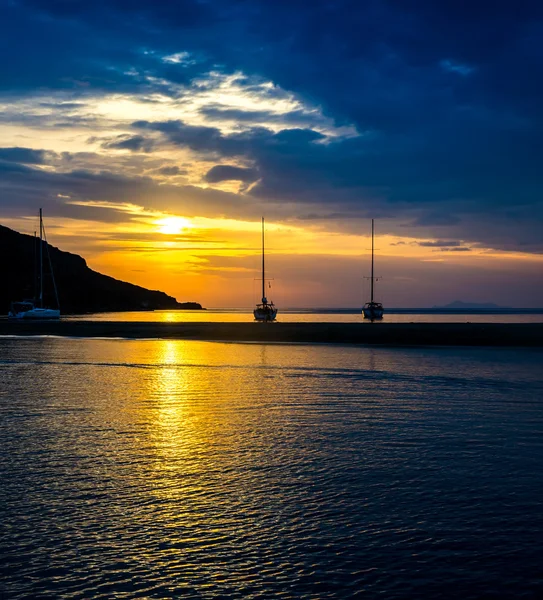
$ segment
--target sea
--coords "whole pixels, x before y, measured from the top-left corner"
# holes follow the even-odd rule
[[[255,599],[377,598],[382,599],[537,599],[543,597],[543,351],[539,349],[477,348],[388,348],[341,345],[225,343],[173,340],[74,339],[57,337],[0,338],[0,599],[130,599],[134,598]]]
[[[466,323],[543,323],[543,309],[481,310],[477,311],[461,310],[406,309],[387,309],[383,322],[400,323]],[[83,320],[137,322],[254,322],[252,308],[217,308],[202,310],[167,310],[102,313],[63,316],[63,320]],[[364,322],[360,308],[286,308],[279,308],[277,322],[298,323],[351,323]]]

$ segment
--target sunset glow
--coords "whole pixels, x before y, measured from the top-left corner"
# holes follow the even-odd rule
[[[381,50],[354,58],[341,44],[315,48],[312,60],[294,44],[280,72],[276,67],[286,47],[272,37],[259,47],[257,61],[252,46],[238,55],[229,41],[220,52],[205,36],[193,38],[188,25],[180,24],[174,37],[148,36],[146,30],[124,41],[127,54],[95,58],[92,44],[74,48],[74,63],[60,64],[55,56],[37,72],[28,63],[29,86],[14,78],[0,97],[0,223],[33,235],[38,208],[43,206],[50,242],[85,257],[91,267],[118,278],[215,306],[251,305],[253,280],[258,275],[261,216],[266,218],[268,268],[273,272],[277,295],[296,305],[360,305],[368,269],[370,221],[376,219],[376,270],[383,275],[381,288],[392,305],[427,306],[463,299],[512,305],[538,306],[543,303],[543,250],[539,175],[532,156],[523,159],[524,148],[532,148],[530,117],[522,113],[525,104],[514,96],[492,103],[477,87],[484,71],[476,61],[437,53],[425,66],[400,48],[390,54],[391,64],[373,64]],[[252,13],[242,15],[249,32],[253,29]],[[47,13],[56,24],[55,8],[43,9]],[[41,70],[50,70],[50,79],[42,81]],[[331,79],[323,86],[322,71]],[[58,22],[57,36],[65,34]],[[16,3],[6,11],[17,13]]]
[[[156,222],[159,228],[158,231],[164,234],[178,234],[191,227],[190,220],[180,217],[166,217]]]

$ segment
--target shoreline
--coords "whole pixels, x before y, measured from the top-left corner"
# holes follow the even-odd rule
[[[179,323],[94,321],[7,321],[0,321],[0,336],[51,336],[85,338],[162,339],[192,340],[226,342],[340,344],[395,346],[474,346],[515,347],[543,347],[543,323],[388,323],[384,322],[372,323],[202,323],[183,322]]]

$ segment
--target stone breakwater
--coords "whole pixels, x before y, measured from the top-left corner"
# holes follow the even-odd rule
[[[0,324],[0,335],[31,336],[58,336],[90,338],[94,337],[140,339],[184,339],[231,342],[276,343],[325,343],[396,346],[470,346],[543,347],[543,323],[530,324],[420,323],[296,323],[193,323],[68,321],[62,320],[55,322],[17,322],[2,320]]]

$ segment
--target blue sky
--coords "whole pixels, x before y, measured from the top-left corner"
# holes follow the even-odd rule
[[[157,214],[256,221],[263,212],[271,222],[305,230],[326,231],[326,240],[367,232],[369,218],[378,219],[380,234],[389,236],[400,257],[418,247],[440,261],[464,261],[469,269],[493,270],[501,256],[507,256],[510,272],[520,260],[533,284],[529,304],[541,303],[541,283],[537,281],[543,247],[543,44],[543,4],[537,1],[460,3],[417,0],[300,2],[296,1],[222,0],[161,2],[117,0],[86,2],[63,0],[0,0],[0,74],[0,220],[16,228],[42,204],[70,247],[99,257],[104,248],[67,231],[77,220],[112,226],[137,217],[126,205]],[[336,255],[332,246],[322,253]]]

